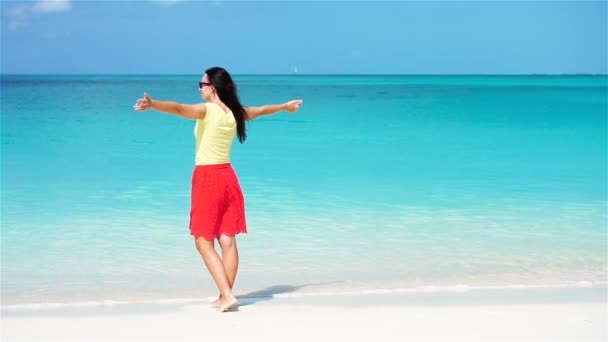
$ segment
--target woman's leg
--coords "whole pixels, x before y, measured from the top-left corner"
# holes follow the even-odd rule
[[[233,288],[237,273],[238,269],[239,259],[237,245],[235,236],[229,236],[222,234],[219,239],[220,246],[222,251],[222,262],[230,284],[230,288]]]
[[[230,287],[232,289],[237,275],[239,259],[235,236],[229,236],[222,234],[219,239],[218,238],[222,252],[222,262],[229,281]],[[211,307],[218,308],[221,302],[221,293],[216,300],[210,304]]]
[[[195,240],[196,247],[199,252],[200,253],[207,268],[211,274],[219,290],[220,290],[221,298],[219,309],[220,311],[224,311],[235,305],[237,302],[236,298],[233,296],[229,280],[221,260],[214,247],[214,240],[208,241],[201,237]]]

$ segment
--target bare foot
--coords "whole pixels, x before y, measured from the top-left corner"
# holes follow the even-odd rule
[[[221,303],[221,296],[217,296],[219,297],[214,301],[209,304],[210,307],[212,308],[216,308],[216,309],[220,307]]]
[[[226,298],[222,297],[221,296],[220,305],[218,309],[219,312],[225,312],[237,306],[238,304],[238,300],[232,295],[224,297]]]

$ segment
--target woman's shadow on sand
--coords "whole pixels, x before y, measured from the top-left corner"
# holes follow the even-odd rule
[[[317,286],[329,284],[330,283],[315,283],[311,284],[306,284],[297,286],[289,285],[277,285],[271,286],[267,288],[236,296],[239,302],[239,306],[246,306],[253,305],[259,302],[263,301],[267,301],[271,300],[277,295],[295,292],[305,287]]]

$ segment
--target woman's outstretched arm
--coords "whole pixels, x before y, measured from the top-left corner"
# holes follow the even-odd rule
[[[301,105],[303,101],[301,100],[294,100],[281,104],[260,106],[258,107],[244,107],[246,111],[249,120],[253,120],[261,116],[270,115],[285,110],[289,112],[294,112],[298,110]]]
[[[150,109],[156,110],[158,111],[177,115],[187,119],[204,119],[206,112],[206,105],[203,103],[193,105],[183,104],[167,101],[152,100],[148,94],[144,92],[144,98],[140,98],[134,106],[134,110],[143,111]]]

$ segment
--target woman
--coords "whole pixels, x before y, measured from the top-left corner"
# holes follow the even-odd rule
[[[234,235],[247,232],[246,228],[243,195],[236,175],[230,163],[230,152],[235,132],[242,144],[246,138],[246,121],[285,110],[289,112],[296,112],[302,104],[302,100],[295,100],[282,104],[257,107],[243,107],[239,101],[236,85],[227,71],[219,66],[207,69],[199,85],[199,92],[206,103],[190,105],[151,99],[145,92],[143,99],[138,99],[134,108],[139,111],[151,109],[177,115],[187,119],[197,120],[195,127],[196,147],[195,167],[192,179],[190,222],[190,233],[194,236],[195,244],[217,286],[221,294],[212,306],[223,312],[235,307],[238,303],[232,292],[238,268],[238,252]],[[222,254],[221,259],[213,246],[216,238],[220,243]]]

